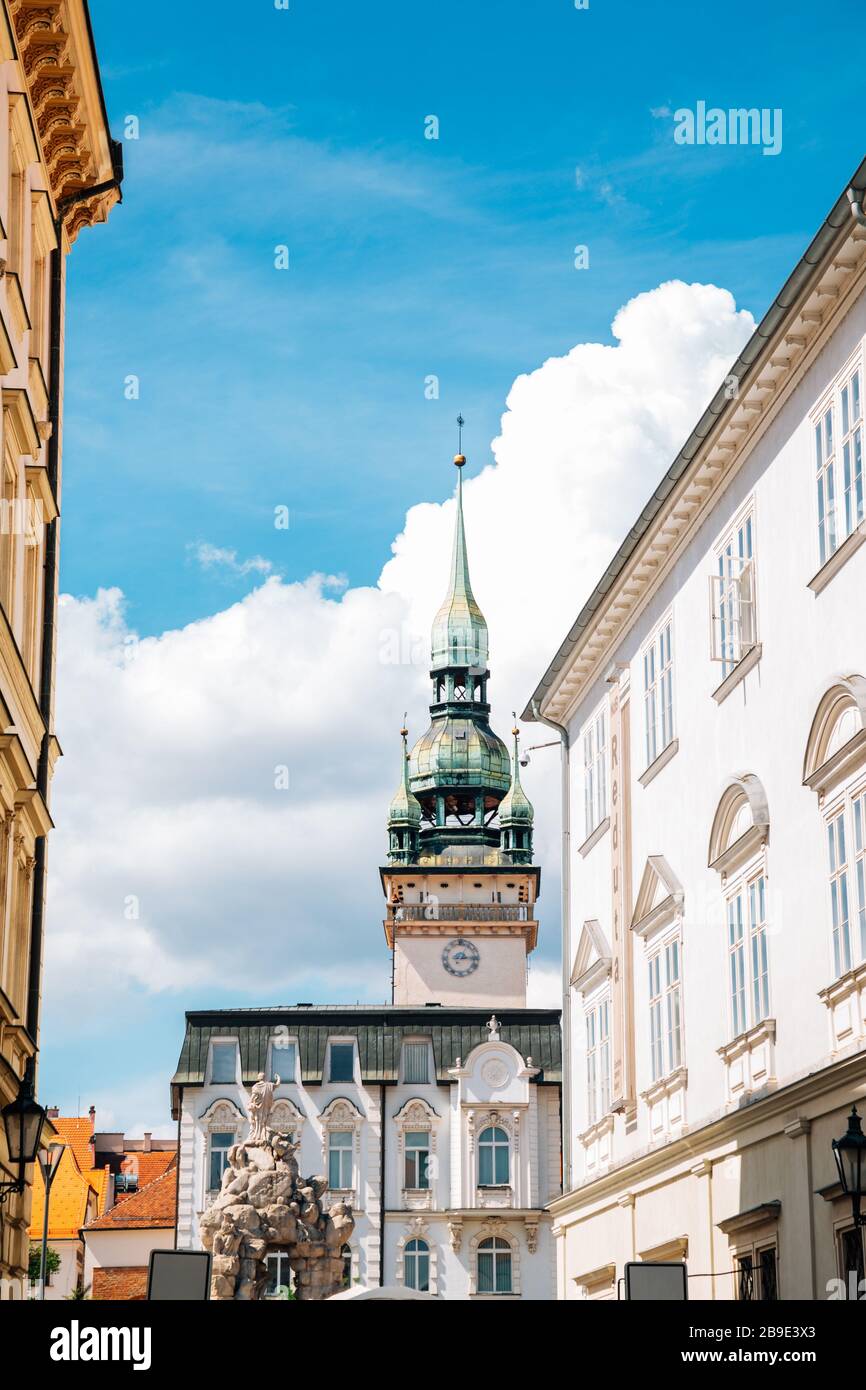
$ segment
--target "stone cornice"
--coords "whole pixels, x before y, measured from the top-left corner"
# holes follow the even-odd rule
[[[866,230],[851,220],[844,223],[776,330],[766,340],[762,351],[737,383],[737,393],[692,458],[679,480],[674,484],[645,536],[630,556],[579,638],[543,701],[542,713],[559,723],[567,723],[586,692],[614,658],[619,643],[669,573],[721,493],[742,467],[855,299],[866,281]]]
[[[68,242],[72,244],[82,227],[104,221],[121,194],[115,186],[63,209],[64,201],[91,187],[107,184],[116,176],[110,137],[87,13],[83,0],[7,0],[7,9],[13,26],[19,67],[27,95],[34,132],[40,147],[43,167],[55,214],[60,210]]]

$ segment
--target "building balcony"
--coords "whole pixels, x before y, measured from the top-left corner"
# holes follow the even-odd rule
[[[519,922],[526,923],[534,921],[531,904],[502,904],[444,903],[426,902],[422,903],[407,903],[388,907],[388,920],[392,922],[479,922],[502,923]]]

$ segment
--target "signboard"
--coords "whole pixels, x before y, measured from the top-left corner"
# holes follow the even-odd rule
[[[630,1262],[625,1265],[625,1300],[630,1301],[688,1301],[687,1265],[683,1262],[647,1262]]]
[[[204,1251],[153,1250],[150,1255],[147,1297],[149,1301],[208,1301],[210,1294],[211,1270],[211,1255]]]

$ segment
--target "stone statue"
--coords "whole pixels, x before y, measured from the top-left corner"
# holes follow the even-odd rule
[[[298,1146],[290,1135],[275,1134],[266,1128],[273,1103],[273,1085],[260,1076],[252,1093],[261,1097],[251,1108],[250,1138],[231,1147],[220,1193],[199,1220],[202,1244],[213,1256],[211,1298],[217,1300],[256,1301],[262,1299],[268,1281],[267,1256],[271,1250],[287,1251],[294,1277],[298,1300],[320,1301],[339,1291],[343,1280],[343,1251],[355,1230],[352,1209],[342,1201],[324,1213],[322,1201],[328,1186],[325,1176],[300,1178],[296,1154]]]
[[[250,1120],[250,1130],[247,1140],[248,1144],[266,1143],[268,1138],[268,1122],[274,1103],[274,1088],[280,1084],[281,1078],[276,1074],[272,1082],[267,1081],[264,1073],[259,1073],[252,1089],[249,1102]]]

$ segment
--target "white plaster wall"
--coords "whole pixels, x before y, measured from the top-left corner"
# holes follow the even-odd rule
[[[423,1006],[432,999],[444,1005],[501,1008],[523,1008],[526,1004],[527,961],[525,942],[521,936],[510,937],[473,934],[471,930],[455,924],[453,935],[418,936],[400,935],[395,954],[395,1003],[407,1006]],[[442,962],[443,951],[450,941],[459,937],[471,940],[479,952],[479,965],[472,974],[459,978],[448,973]]]
[[[157,1229],[106,1231],[92,1231],[87,1234],[85,1245],[85,1284],[92,1284],[94,1271],[98,1268],[109,1268],[148,1267],[152,1250],[170,1250],[174,1248],[174,1234],[172,1229]]]
[[[683,961],[688,1120],[691,1126],[725,1107],[725,1074],[716,1049],[728,1040],[726,960],[720,877],[707,867],[710,828],[721,793],[733,774],[756,773],[768,794],[771,825],[769,847],[771,1014],[778,1020],[776,1067],[779,1082],[829,1061],[830,1037],[827,1013],[816,992],[833,978],[824,836],[815,795],[801,785],[806,738],[820,697],[839,674],[866,673],[866,628],[862,600],[866,587],[866,547],[860,549],[817,597],[806,585],[819,568],[810,410],[866,332],[866,303],[862,294],[726,491],[716,498],[709,516],[615,655],[631,669],[632,825],[633,902],[648,855],[663,854],[685,888]],[[754,495],[760,663],[720,706],[711,698],[722,672],[710,659],[708,576],[713,570],[713,544],[750,493]],[[674,614],[676,755],[645,789],[636,780],[644,769],[642,645],[670,605]],[[572,961],[584,919],[596,917],[611,940],[611,853],[609,832],[584,857],[574,852],[569,949]],[[569,722],[572,745],[572,809],[575,844],[583,840],[582,728],[607,691],[599,680]],[[638,1087],[647,1083],[648,1016],[643,943],[634,941]],[[586,1128],[583,1010],[579,994],[574,996],[573,1135]],[[613,1145],[616,1162],[649,1143],[646,1107],[640,1103],[636,1128],[627,1135],[619,1117]],[[581,1149],[575,1142],[575,1177],[581,1177]]]

